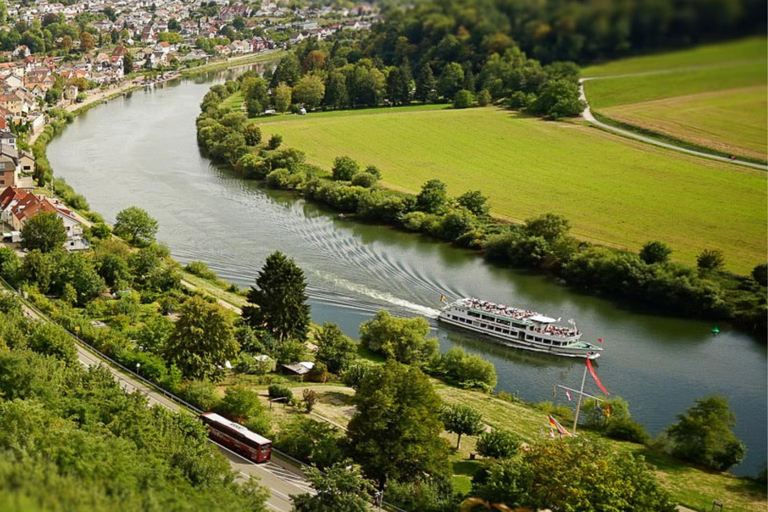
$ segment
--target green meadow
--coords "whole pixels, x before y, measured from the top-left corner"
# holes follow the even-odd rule
[[[765,161],[768,150],[768,130],[766,120],[766,97],[768,93],[768,53],[766,39],[762,37],[651,56],[633,58],[586,68],[582,76],[598,78],[585,81],[585,91],[592,109],[609,118],[718,151]]]
[[[569,218],[574,234],[590,241],[637,250],[648,240],[663,240],[673,248],[675,258],[692,264],[702,248],[723,249],[730,270],[745,273],[766,259],[766,174],[650,147],[577,124],[549,122],[494,108],[459,110],[430,106],[349,111],[268,118],[258,121],[265,134],[281,133],[286,145],[306,151],[308,161],[329,170],[336,155],[348,155],[364,165],[376,165],[382,170],[385,187],[416,193],[428,179],[438,178],[446,183],[452,196],[477,188],[487,195],[495,214],[515,221],[551,211]]]
[[[712,45],[707,45],[685,50],[629,58],[584,68],[582,72],[582,77],[598,77],[624,74],[650,72],[691,67],[719,65],[732,65],[739,61],[766,60],[766,37],[753,37],[731,42]]]

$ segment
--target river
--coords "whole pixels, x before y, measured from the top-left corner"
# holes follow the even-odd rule
[[[751,336],[721,325],[718,337],[711,334],[713,323],[669,318],[622,308],[599,298],[574,293],[544,276],[494,267],[475,254],[424,237],[342,219],[288,193],[266,190],[256,183],[241,180],[202,157],[196,145],[194,121],[203,95],[220,75],[201,76],[158,88],[141,90],[91,110],[76,119],[47,149],[56,175],[64,178],[112,223],[118,211],[134,204],[145,209],[160,222],[159,238],[179,261],[203,260],[223,278],[244,287],[251,285],[266,256],[277,249],[294,258],[307,275],[313,322],[336,321],[347,334],[357,337],[359,324],[383,308],[399,315],[428,317],[443,350],[459,345],[494,362],[499,376],[498,389],[517,394],[526,401],[551,400],[554,383],[579,387],[584,362],[500,348],[474,336],[437,326],[435,319],[441,293],[449,298],[473,296],[539,311],[550,316],[575,319],[586,340],[605,339],[597,373],[610,392],[627,400],[633,417],[643,423],[652,434],[658,434],[698,398],[715,393],[725,394],[738,418],[735,434],[748,445],[747,459],[733,471],[740,475],[753,474],[766,459],[767,375],[766,346]],[[567,399],[559,393],[554,402],[567,405]],[[599,392],[590,380],[586,391]]]

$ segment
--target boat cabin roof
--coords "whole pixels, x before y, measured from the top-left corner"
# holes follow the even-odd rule
[[[546,324],[555,323],[556,319],[548,317],[541,315],[535,315],[530,317],[529,316],[528,320],[538,323]]]

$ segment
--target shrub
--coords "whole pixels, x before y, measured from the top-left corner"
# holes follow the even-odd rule
[[[204,411],[211,411],[215,409],[218,402],[218,399],[215,393],[215,387],[210,381],[198,380],[191,380],[180,391],[180,397],[192,405]]]
[[[334,159],[332,170],[333,179],[339,181],[348,181],[352,179],[354,175],[360,171],[360,165],[354,160],[347,156],[339,156]]]
[[[377,178],[372,174],[362,171],[364,172],[359,172],[354,175],[351,180],[351,184],[355,186],[359,186],[365,188],[370,188],[374,186],[377,182]]]
[[[270,399],[281,398],[286,398],[290,401],[293,397],[293,393],[290,388],[286,386],[278,384],[269,385],[268,392]]]
[[[235,421],[244,421],[257,416],[263,413],[264,408],[259,399],[258,394],[251,390],[240,385],[236,385],[226,389],[224,398],[219,403],[216,408],[216,411],[226,417]]]
[[[283,139],[281,135],[277,134],[273,134],[270,139],[269,144],[268,142],[268,147],[270,150],[274,150],[278,149],[281,145],[283,141]]]
[[[477,442],[476,448],[479,454],[485,457],[500,458],[511,458],[516,454],[519,448],[520,442],[516,435],[507,430],[501,429],[495,429],[489,432],[482,433]]]
[[[277,448],[300,460],[310,464],[314,464],[321,470],[339,461],[344,457],[340,444],[342,437],[336,429],[327,423],[315,421],[305,416],[298,416],[281,430],[275,441]]]
[[[462,109],[471,107],[474,102],[474,95],[469,91],[463,89],[457,92],[453,100],[453,104],[454,108],[458,109]]]

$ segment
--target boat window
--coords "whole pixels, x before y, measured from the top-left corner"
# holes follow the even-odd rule
[[[471,311],[467,313],[469,314],[467,315],[478,318],[480,317],[480,314]]]
[[[466,320],[466,323],[470,325],[473,325],[473,321],[469,320]]]
[[[496,319],[497,323],[501,323],[500,324],[509,326],[510,324],[510,322],[505,320],[500,319]]]

